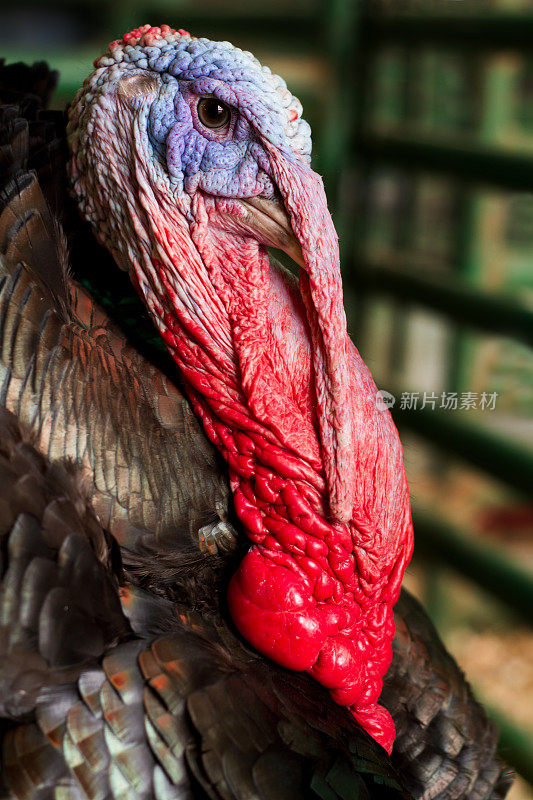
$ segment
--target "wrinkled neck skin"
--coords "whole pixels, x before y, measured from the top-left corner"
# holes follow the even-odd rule
[[[248,410],[265,429],[273,443],[279,443],[297,455],[305,458],[318,474],[321,470],[321,455],[316,433],[316,417],[312,379],[310,340],[305,311],[294,277],[275,262],[270,263],[266,249],[254,239],[228,230],[228,214],[239,215],[239,206],[231,199],[219,199],[197,194],[193,203],[195,221],[191,227],[191,237],[208,269],[210,279],[225,307],[232,333],[233,347],[238,359],[235,381],[243,391]]]
[[[324,240],[331,250],[334,231],[329,216],[318,222],[318,237],[302,246],[309,270],[300,276],[300,291],[290,275],[269,261],[265,248],[230,220],[240,212],[235,202],[192,191],[189,197],[178,180],[169,186],[152,173],[148,156],[137,152],[124,159],[115,177],[114,197],[122,197],[112,252],[121,266],[127,267],[182,375],[191,400],[208,436],[226,459],[237,514],[252,545],[228,587],[228,604],[235,623],[245,638],[261,652],[289,669],[305,670],[329,689],[335,702],[347,706],[358,722],[390,752],[395,730],[388,712],[378,704],[383,676],[391,663],[394,628],[392,610],[413,547],[409,502],[398,435],[388,413],[376,410],[376,389],[369,372],[346,335],[339,277],[320,283],[319,261]],[[306,216],[315,213],[292,202],[290,185],[298,183],[297,167],[279,160],[272,168],[300,242],[305,236]],[[142,141],[143,119],[133,116],[132,142]],[[328,441],[338,443],[338,452],[328,453]],[[338,487],[333,504],[330,486]]]

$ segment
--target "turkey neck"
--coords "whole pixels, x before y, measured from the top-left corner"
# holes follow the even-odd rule
[[[376,706],[382,676],[390,663],[393,626],[391,605],[399,590],[399,579],[410,551],[392,530],[377,531],[371,501],[357,527],[328,521],[327,491],[314,408],[312,341],[306,309],[293,281],[279,268],[269,265],[266,249],[255,241],[221,227],[228,202],[196,194],[188,222],[161,199],[145,209],[150,228],[151,252],[139,255],[134,278],[184,378],[192,402],[209,437],[227,461],[237,514],[253,546],[230,583],[228,601],[234,621],[250,644],[288,668],[308,671],[331,690],[335,701],[351,706],[357,718],[384,746],[391,747],[393,730],[388,714]],[[368,374],[362,370],[365,395],[375,390]],[[406,526],[405,507],[398,522],[403,535]]]

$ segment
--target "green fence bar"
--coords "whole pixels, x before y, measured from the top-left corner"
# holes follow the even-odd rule
[[[426,509],[415,507],[413,511],[413,520],[415,532],[415,553],[453,569],[495,597],[501,602],[522,616],[528,624],[532,624],[533,594],[533,575],[507,556],[502,549],[486,541],[477,539],[467,532],[450,524]],[[517,771],[524,779],[533,784],[533,739],[531,734],[514,724],[499,710],[489,707],[487,712],[499,728],[499,749],[505,761]]]
[[[503,549],[492,544],[485,539],[477,538],[426,509],[416,505],[413,511],[413,521],[415,533],[415,553],[432,559],[452,568],[494,596],[500,601],[524,617],[530,625],[533,620],[533,574],[508,557]]]
[[[497,294],[491,294],[479,288],[468,286],[456,279],[445,276],[422,274],[416,272],[412,269],[370,263],[353,265],[351,284],[354,292],[368,291],[390,294],[397,298],[431,308],[444,314],[461,324],[472,326],[491,333],[513,337],[533,346],[533,311],[510,298]]]
[[[431,171],[448,176],[452,175],[486,184],[493,184],[503,187],[518,190],[533,190],[533,160],[530,155],[504,151],[497,148],[484,147],[478,143],[474,145],[444,143],[436,141],[436,137],[426,140],[421,137],[391,134],[384,135],[371,132],[364,133],[356,144],[358,154],[364,159],[372,159],[412,169]]]
[[[392,411],[394,419],[399,426],[405,426],[447,452],[452,453],[529,496],[533,485],[533,452],[509,438],[495,433],[480,425],[467,421],[466,414],[471,412],[449,412],[429,407],[413,410],[402,410],[398,401]],[[396,397],[400,397],[402,393],[392,390]]]
[[[368,39],[372,41],[376,39],[419,44],[422,40],[426,44],[460,45],[469,49],[476,48],[499,48],[530,49],[533,38],[533,14],[491,14],[490,10],[475,16],[457,14],[448,16],[423,14],[409,16],[369,14],[365,19],[365,33]]]
[[[504,761],[516,770],[519,775],[533,785],[533,737],[530,732],[524,731],[515,725],[497,709],[486,703],[484,699],[482,700],[491,718],[497,725],[499,732],[499,751]]]

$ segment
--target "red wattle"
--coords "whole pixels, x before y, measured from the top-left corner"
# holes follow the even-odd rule
[[[261,652],[286,668],[300,671],[310,669],[315,662],[326,637],[319,620],[311,611],[316,603],[298,578],[286,567],[274,564],[262,556],[258,550],[253,549],[243,559],[228,588],[228,603],[233,620],[244,637]]]
[[[234,621],[240,632],[257,650],[288,669],[308,672],[329,690],[335,702],[349,707],[356,720],[390,753],[392,749],[395,732],[391,716],[377,702],[381,689],[381,680],[368,677],[366,668],[371,654],[375,656],[376,635],[372,636],[374,642],[359,629],[354,637],[354,627],[346,627],[354,622],[353,610],[325,603],[317,603],[303,580],[288,567],[273,562],[258,547],[254,547],[245,556],[228,587],[228,605]],[[380,644],[382,671],[389,667],[391,656],[389,641],[391,623],[387,620]]]

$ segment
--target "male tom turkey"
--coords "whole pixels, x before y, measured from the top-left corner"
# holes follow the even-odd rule
[[[228,521],[228,496],[220,468],[180,393],[126,343],[119,331],[64,272],[64,245],[32,173],[25,172],[27,146],[53,201],[59,198],[48,168],[61,150],[50,118],[36,110],[37,100],[22,98],[30,126],[4,108],[3,168],[8,178],[2,216],[2,403],[33,431],[33,440],[6,411],[3,417],[4,556],[1,603],[3,642],[4,779],[7,796],[34,797],[342,797],[389,796],[407,791],[428,797],[503,797],[509,781],[494,756],[496,735],[416,603],[405,594],[398,605],[397,658],[388,674],[382,700],[393,714],[398,732],[392,762],[363,728],[390,748],[393,729],[387,712],[376,703],[391,637],[390,610],[410,548],[405,486],[395,431],[388,417],[360,404],[356,390],[375,391],[368,374],[346,339],[335,271],[335,239],[317,179],[305,164],[310,142],[296,100],[246,53],[170,30],[143,28],[112,44],[73,105],[70,124],[75,157],[70,171],[84,210],[121,265],[137,269],[136,281],[186,378],[193,404],[228,462],[236,503],[236,533]],[[308,319],[294,287],[276,264],[271,269],[273,313],[268,317],[267,261],[262,243],[283,243],[310,271],[302,283]],[[247,639],[295,673],[250,651],[229,625],[224,590],[237,560],[239,577],[229,579],[230,610]],[[162,268],[172,247],[186,248],[170,266],[197,266],[182,284]],[[283,334],[257,353],[258,331],[268,331],[268,321],[283,324]],[[362,425],[366,437],[355,460],[345,433]],[[307,668],[342,705],[301,671],[313,643],[322,656]],[[47,70],[24,72],[19,66],[12,74],[21,79],[49,81]],[[120,543],[128,581],[118,604],[117,585],[125,583],[114,541]],[[284,191],[300,250],[276,193]],[[244,185],[243,197],[253,197],[244,214],[234,199]],[[102,532],[87,503],[89,498],[113,538]],[[56,464],[67,455],[77,460],[77,470]],[[311,180],[311,196],[300,209],[305,180]],[[402,527],[396,539],[382,531],[396,522]],[[306,354],[308,334],[314,342],[314,365]],[[356,471],[361,509],[351,495]],[[324,274],[320,260],[329,259],[332,275]],[[173,319],[165,292],[181,315]],[[262,635],[268,624],[273,646]],[[287,375],[298,379],[288,392]],[[177,206],[168,205],[170,186]],[[249,551],[244,533],[256,543]]]

